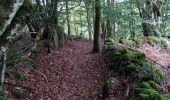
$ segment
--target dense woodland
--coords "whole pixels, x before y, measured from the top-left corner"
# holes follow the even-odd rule
[[[0,57],[0,100],[170,100],[170,39],[170,0],[0,0]]]

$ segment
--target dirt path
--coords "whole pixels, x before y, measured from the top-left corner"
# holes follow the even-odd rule
[[[102,84],[103,86],[105,80],[108,79],[110,73],[106,67],[104,62],[105,56],[104,54],[91,54],[92,47],[92,43],[85,41],[80,40],[78,41],[73,41],[65,44],[60,50],[56,50],[52,52],[52,53],[45,56],[43,55],[45,54],[40,55],[39,59],[40,65],[36,70],[31,70],[27,69],[26,71],[24,68],[24,72],[28,78],[28,80],[24,82],[18,82],[14,84],[20,84],[25,87],[30,88],[35,92],[28,91],[31,93],[29,94],[29,99],[34,100],[96,100],[100,99],[102,91]]]

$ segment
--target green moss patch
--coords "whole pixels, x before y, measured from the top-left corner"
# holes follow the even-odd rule
[[[116,73],[119,74],[120,78],[122,76],[126,76],[138,86],[135,87],[135,91],[133,96],[131,96],[131,99],[134,100],[167,100],[164,98],[168,98],[167,96],[163,95],[160,91],[161,84],[163,80],[164,76],[163,71],[155,66],[149,63],[146,59],[145,54],[137,51],[134,51],[128,48],[126,48],[120,51],[112,50],[111,51],[111,52],[109,60],[107,64],[107,67],[112,70]],[[107,44],[110,49],[111,46],[111,42],[109,40]],[[112,44],[113,47],[115,45],[113,44]],[[169,100],[170,100],[170,98],[168,99]]]

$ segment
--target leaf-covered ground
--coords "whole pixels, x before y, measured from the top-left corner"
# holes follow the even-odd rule
[[[105,65],[105,60],[104,62],[106,55],[103,53],[99,53],[93,54],[91,53],[93,44],[90,42],[83,40],[77,40],[75,41],[67,42],[61,49],[52,51],[52,53],[48,54],[46,54],[43,50],[42,52],[38,57],[39,63],[39,67],[36,69],[22,68],[22,72],[27,76],[28,80],[26,81],[20,82],[22,81],[16,81],[16,79],[11,77],[10,81],[13,85],[9,85],[6,87],[10,89],[14,88],[14,86],[14,84],[16,89],[19,89],[23,91],[26,95],[27,96],[23,99],[38,100],[96,100],[101,99],[102,91],[102,87],[104,83],[109,77],[111,72],[107,69]]]
[[[153,60],[150,62],[153,62],[159,65],[162,65],[160,66],[164,68],[162,69],[170,68],[170,44],[168,41],[167,47],[163,48],[161,48],[158,46],[152,46],[147,43],[148,42],[142,42],[144,43],[140,46],[141,47],[136,49],[144,53],[145,53],[146,56],[151,60]]]

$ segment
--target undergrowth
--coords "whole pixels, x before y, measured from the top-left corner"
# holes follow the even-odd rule
[[[130,96],[130,97],[131,100],[170,100],[170,96],[165,95],[160,92],[161,88],[160,89],[164,76],[162,70],[151,64],[146,60],[145,54],[137,51],[132,50],[129,48],[125,48],[125,49],[118,51],[111,49],[110,54],[110,58],[107,64],[107,67],[112,70],[119,75],[119,77],[123,76],[127,76],[130,81],[136,84],[135,88],[131,89],[135,92],[130,94],[134,94]],[[114,40],[110,39],[107,40],[107,45],[108,49],[112,47],[115,43]]]
[[[160,45],[162,47],[166,47],[167,45],[168,44],[166,39],[161,37],[160,38],[153,36],[149,36],[147,37],[148,39],[148,43],[153,46],[156,45]]]

